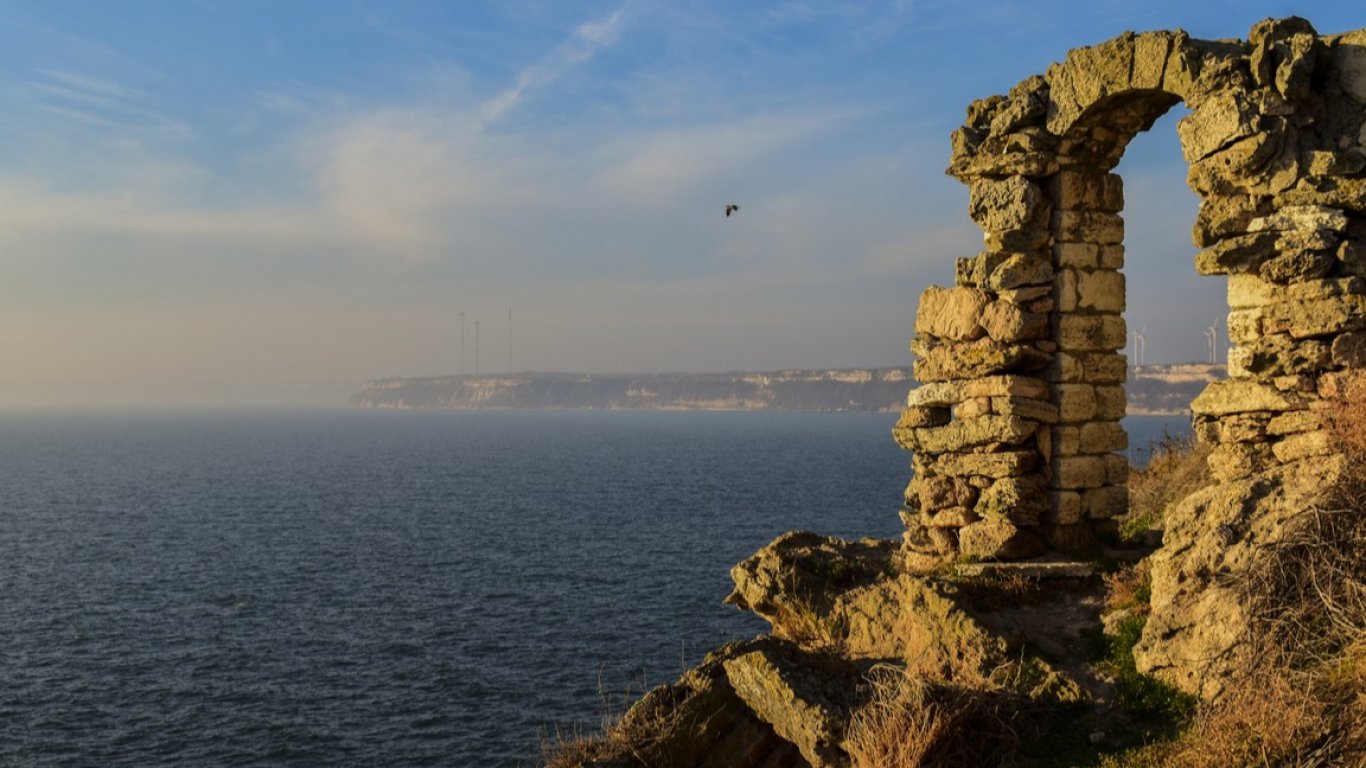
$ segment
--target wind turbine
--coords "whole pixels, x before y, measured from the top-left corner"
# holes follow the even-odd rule
[[[1216,319],[1216,323],[1206,328],[1204,332],[1209,344],[1209,363],[1213,365],[1216,361],[1218,346],[1218,322]]]
[[[1137,374],[1140,367],[1143,365],[1146,351],[1146,325],[1139,330],[1134,331],[1135,373]]]

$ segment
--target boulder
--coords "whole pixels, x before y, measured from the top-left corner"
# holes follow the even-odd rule
[[[1318,458],[1279,467],[1247,478],[1200,490],[1166,510],[1163,547],[1151,557],[1152,585],[1151,615],[1133,655],[1141,672],[1154,675],[1188,693],[1216,699],[1248,650],[1249,619],[1235,586],[1264,554],[1284,538],[1292,521],[1310,513],[1320,491],[1335,481],[1344,469],[1341,458]]]

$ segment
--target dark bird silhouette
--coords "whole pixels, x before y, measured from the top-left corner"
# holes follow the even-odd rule
[[[740,209],[740,206],[734,203],[725,205],[725,216],[729,217]]]

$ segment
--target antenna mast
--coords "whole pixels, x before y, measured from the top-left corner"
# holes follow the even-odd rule
[[[508,372],[512,373],[514,369],[513,367],[512,346],[512,310],[510,307],[508,310]]]
[[[476,318],[474,321],[475,339],[474,362],[474,372],[477,376],[479,373],[479,329],[480,321]]]
[[[460,329],[460,357],[459,372],[462,377],[465,373],[465,311],[459,311]]]

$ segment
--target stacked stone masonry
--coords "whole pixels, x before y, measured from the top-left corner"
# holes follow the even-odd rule
[[[1123,35],[1100,45],[1073,51],[1043,74],[968,107],[966,124],[954,133],[950,173],[969,187],[969,214],[985,233],[982,253],[957,260],[953,288],[929,287],[919,299],[912,344],[917,382],[893,434],[912,455],[913,477],[904,496],[905,550],[924,558],[966,557],[1013,559],[1084,546],[1127,508],[1127,437],[1124,431],[1126,359],[1123,194],[1121,178],[1112,173],[1128,142],[1179,102],[1191,110],[1178,126],[1190,186],[1202,200],[1194,229],[1197,274],[1225,276],[1228,283],[1229,380],[1210,385],[1191,405],[1197,438],[1213,445],[1209,468],[1225,482],[1332,452],[1319,413],[1345,370],[1366,368],[1366,30],[1322,37],[1304,20],[1294,17],[1255,24],[1247,41],[1196,41],[1180,31]]]

